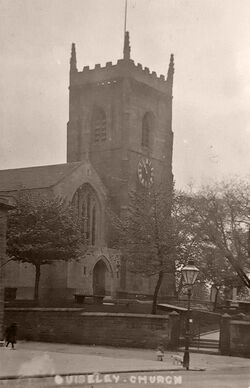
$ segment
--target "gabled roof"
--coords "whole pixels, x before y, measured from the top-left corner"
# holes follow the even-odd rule
[[[66,176],[70,174],[82,164],[82,162],[74,162],[72,163],[67,163],[61,164],[40,166],[23,168],[14,169],[0,170],[0,192],[13,191],[26,189],[30,189],[47,188],[55,185]]]
[[[15,206],[15,202],[13,198],[12,197],[4,196],[0,196],[0,208],[3,209],[9,210],[14,208]]]

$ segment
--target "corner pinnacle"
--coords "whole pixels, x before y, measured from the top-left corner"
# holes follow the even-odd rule
[[[168,71],[167,80],[172,90],[173,85],[173,81],[174,69],[174,55],[172,54],[171,53],[170,60]]]
[[[130,43],[129,32],[127,31],[125,32],[124,41],[123,58],[125,60],[130,60]]]
[[[76,54],[75,43],[72,43],[71,51],[70,66],[70,71],[77,71],[77,65]]]

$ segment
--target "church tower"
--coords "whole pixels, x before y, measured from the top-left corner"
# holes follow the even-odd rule
[[[170,57],[170,61],[167,72],[167,76],[162,75],[158,76],[148,68],[134,62],[131,58],[129,32],[125,32],[123,58],[118,60],[115,65],[108,61],[103,68],[97,63],[92,70],[86,65],[81,72],[77,68],[76,49],[73,43],[70,64],[69,107],[69,119],[67,131],[67,161],[70,162],[88,159],[94,167],[107,188],[113,204],[118,209],[126,205],[128,191],[141,185],[148,187],[154,182],[167,184],[171,188],[173,179],[172,172],[172,153],[173,143],[172,120],[172,99],[174,64],[173,54]]]
[[[69,118],[67,130],[67,164],[43,166],[0,171],[1,189],[2,195],[10,195],[14,197],[19,193],[20,188],[49,197],[58,196],[74,203],[82,218],[82,230],[89,244],[88,252],[75,261],[56,263],[43,271],[40,288],[44,299],[59,298],[73,298],[75,294],[88,295],[108,295],[114,297],[123,295],[140,294],[152,295],[155,288],[155,278],[131,272],[122,258],[121,252],[115,249],[112,243],[113,231],[105,212],[108,204],[117,213],[125,211],[128,203],[129,192],[134,189],[149,189],[153,183],[160,184],[167,190],[172,188],[173,179],[172,170],[172,152],[173,144],[172,121],[172,98],[174,67],[173,55],[171,54],[166,76],[156,74],[140,64],[136,64],[131,58],[129,33],[125,32],[124,37],[123,57],[114,64],[109,62],[103,67],[98,64],[92,69],[85,65],[82,71],[78,70],[75,44],[72,44],[70,63],[69,108]],[[9,265],[8,288],[18,289],[18,297],[33,294],[32,266],[13,267]],[[167,295],[169,290],[173,290],[172,281],[167,279],[166,284],[161,289],[163,294]]]

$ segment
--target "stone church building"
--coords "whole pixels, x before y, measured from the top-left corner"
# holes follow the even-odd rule
[[[129,273],[121,259],[119,253],[110,247],[111,235],[105,212],[108,202],[116,210],[120,212],[127,206],[128,192],[141,186],[148,187],[154,182],[163,183],[169,188],[173,182],[172,165],[173,135],[172,130],[172,96],[174,65],[172,54],[166,77],[155,73],[140,64],[135,64],[130,55],[129,32],[125,33],[123,57],[114,64],[109,62],[103,67],[98,64],[92,69],[87,66],[78,71],[75,45],[72,44],[70,65],[69,102],[69,120],[67,126],[67,162],[63,164],[4,170],[0,170],[0,195],[15,197],[17,190],[30,190],[44,194],[60,196],[70,201],[74,200],[80,210],[84,215],[84,230],[90,241],[89,253],[78,261],[42,266],[39,294],[43,298],[61,297],[72,298],[75,293],[96,294],[101,289],[104,294],[112,296],[143,294],[152,295],[155,285],[155,279]],[[32,265],[9,262],[5,269],[5,287],[10,290],[17,288],[16,299],[28,299],[33,297],[34,277],[34,269]],[[170,292],[165,284],[160,292],[164,295]]]

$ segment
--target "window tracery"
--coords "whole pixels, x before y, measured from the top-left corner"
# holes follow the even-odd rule
[[[92,187],[88,184],[85,184],[79,188],[75,193],[72,200],[78,212],[79,217],[82,219],[82,232],[88,244],[93,246],[97,244],[98,238],[98,223],[100,219],[100,208],[98,199],[96,194]]]

